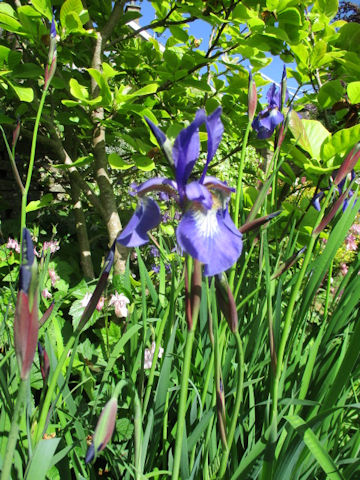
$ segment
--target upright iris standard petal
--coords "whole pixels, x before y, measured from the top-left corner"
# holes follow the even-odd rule
[[[233,223],[227,210],[217,209],[208,210],[192,206],[185,213],[177,229],[177,239],[179,244],[184,251],[201,262],[205,264],[204,275],[209,276],[218,274],[230,268],[236,261],[240,255],[242,250],[242,236]]]
[[[146,181],[137,187],[135,189],[135,194],[143,195],[151,191],[155,191],[162,192],[172,195],[177,195],[177,186],[174,180],[162,177],[155,177],[157,178],[150,179]]]
[[[203,171],[200,182],[203,182],[207,171],[208,166],[210,162],[214,156],[219,145],[224,131],[224,128],[220,118],[222,113],[222,108],[218,107],[213,113],[206,118],[205,122],[208,136],[207,145],[208,150],[206,164]]]
[[[166,136],[164,132],[154,124],[151,120],[146,117],[145,118],[145,119],[157,141],[166,158],[170,165],[174,166],[174,162],[172,154],[172,149],[170,141]]]
[[[195,181],[186,185],[185,189],[186,197],[189,201],[197,202],[201,203],[204,208],[209,209],[212,207],[212,198],[211,194],[207,188],[199,182]]]
[[[127,225],[117,238],[117,242],[128,247],[137,247],[150,241],[146,232],[160,224],[161,218],[160,209],[156,202],[150,198],[142,198],[137,209]]]
[[[200,148],[199,127],[206,121],[206,115],[204,110],[199,110],[196,114],[195,119],[189,126],[180,132],[175,141],[173,149],[173,155],[175,167],[175,174],[178,186],[180,197],[183,197],[184,193],[184,187],[193,169],[195,163],[199,156]]]

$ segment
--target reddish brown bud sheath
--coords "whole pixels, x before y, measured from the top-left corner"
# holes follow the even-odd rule
[[[215,290],[216,294],[217,302],[224,316],[228,323],[230,330],[234,333],[238,330],[238,319],[237,310],[234,298],[230,288],[227,281],[226,275],[223,273],[215,276]]]
[[[349,153],[346,157],[344,161],[337,172],[336,176],[334,180],[334,184],[337,185],[344,179],[346,175],[352,171],[360,157],[360,142],[358,142]]]
[[[250,123],[253,119],[255,115],[257,104],[257,93],[255,81],[253,79],[251,72],[249,72],[249,76],[248,97],[248,115]]]
[[[238,229],[242,233],[258,228],[269,221],[277,216],[281,213],[281,210],[279,210],[263,217],[258,218],[254,220],[247,222]]]
[[[316,235],[320,233],[328,224],[333,218],[343,203],[347,196],[349,192],[349,188],[341,195],[339,197],[333,205],[329,212],[323,219],[319,225],[314,229],[313,234]]]
[[[14,340],[16,356],[17,356],[20,369],[20,375],[23,380],[28,378],[36,350],[38,335],[38,319],[37,296],[35,293],[32,305],[32,309],[30,312],[28,294],[21,290],[18,292],[14,323]]]

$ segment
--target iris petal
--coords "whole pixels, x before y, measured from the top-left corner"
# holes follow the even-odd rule
[[[201,262],[205,264],[204,273],[207,276],[215,275],[229,269],[236,261],[240,255],[242,250],[242,236],[233,223],[227,210],[201,210],[190,208],[184,215],[177,229],[177,240],[182,249],[187,253]]]
[[[211,194],[205,186],[198,182],[194,181],[186,185],[185,190],[187,199],[194,202],[200,202],[206,209],[210,209],[212,206],[212,198]]]
[[[218,107],[212,114],[207,117],[205,122],[208,136],[207,145],[208,151],[206,163],[201,178],[201,182],[203,181],[206,174],[207,169],[210,162],[214,156],[219,145],[223,134],[224,128],[220,118],[222,112],[222,108]]]
[[[151,120],[146,117],[145,118],[145,119],[150,128],[158,143],[170,165],[173,165],[174,163],[172,155],[172,150],[171,146],[170,141],[166,136],[164,132],[154,124]]]
[[[175,194],[177,191],[177,186],[174,180],[162,177],[155,177],[157,178],[150,179],[146,181],[140,185],[135,189],[136,194],[142,195],[150,191],[159,191],[171,194]]]
[[[200,125],[204,123],[206,119],[206,115],[204,110],[198,110],[196,114],[195,119],[189,126],[180,132],[175,141],[173,149],[173,157],[175,166],[176,178],[178,185],[180,196],[184,194],[184,187],[189,177],[200,152],[200,148],[199,129]]]
[[[142,198],[138,207],[127,225],[119,235],[116,240],[121,244],[128,247],[137,247],[146,243],[149,241],[147,231],[159,225],[161,218],[159,206],[157,204],[152,198]]]

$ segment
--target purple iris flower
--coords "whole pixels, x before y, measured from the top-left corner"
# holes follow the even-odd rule
[[[281,89],[275,86],[274,82],[267,93],[268,106],[263,110],[259,114],[252,123],[252,127],[257,133],[257,139],[266,139],[271,137],[277,125],[283,122],[284,118],[283,114],[280,112],[283,106],[282,103],[286,103],[288,99],[288,93],[286,89],[286,68],[284,67],[281,85]]]
[[[176,231],[177,241],[182,250],[205,265],[204,274],[208,276],[215,275],[228,269],[235,263],[242,251],[242,236],[231,219],[228,210],[229,195],[235,190],[216,178],[206,175],[209,164],[216,152],[224,130],[220,117],[222,111],[220,107],[207,117],[204,110],[198,111],[193,122],[179,133],[171,150],[169,141],[163,132],[148,119],[146,119],[151,130],[168,160],[175,170],[175,180],[160,177],[149,180],[138,186],[137,194],[140,199],[139,205],[129,223],[116,239],[119,243],[128,247],[139,246],[148,242],[147,231],[160,223],[161,217],[159,208],[153,198],[143,197],[147,193],[153,191],[162,191],[167,193],[177,201],[182,211],[182,217]],[[200,180],[188,181],[200,153],[199,126],[205,124],[208,136],[207,145],[207,158]]]

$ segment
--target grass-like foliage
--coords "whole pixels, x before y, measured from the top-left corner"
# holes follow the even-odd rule
[[[0,480],[100,479],[350,480],[360,478],[359,388],[360,276],[357,163],[360,156],[358,124],[346,124],[358,114],[359,81],[351,81],[357,68],[351,38],[358,27],[345,28],[343,22],[327,25],[337,12],[337,2],[298,2],[267,2],[261,13],[247,2],[172,2],[152,2],[158,19],[151,27],[159,30],[169,27],[172,35],[163,52],[155,40],[129,31],[126,25],[139,15],[115,2],[104,2],[104,21],[95,2],[89,0],[89,12],[78,2],[68,0],[52,14],[49,1],[32,0],[31,5],[0,3],[0,26],[18,45],[37,45],[44,69],[25,59],[27,78],[37,85],[20,83],[16,51],[0,44],[1,88],[14,91],[22,102],[34,101],[35,109],[23,130],[30,139],[28,160],[21,169],[16,155],[22,127],[18,120],[9,139],[8,116],[0,114],[2,140],[14,175],[14,188],[21,198],[16,221],[4,219],[3,232],[19,231],[0,246],[0,312]],[[37,183],[45,192],[45,178],[37,178],[36,159],[40,144],[58,149],[61,160],[55,167],[69,172],[69,183],[52,206],[50,196],[31,201],[31,186]],[[270,53],[293,54],[299,70],[283,68],[280,85],[271,84],[264,104],[258,106],[258,73],[267,59],[255,45],[268,42]],[[87,87],[78,82],[82,53],[77,60],[68,40],[80,37],[95,44]],[[183,23],[199,19],[212,25],[209,49],[204,55],[194,51],[200,40],[190,37]],[[336,113],[343,108],[338,93],[347,66],[349,119]],[[288,75],[313,88],[313,94],[290,95],[288,88]],[[303,119],[297,112],[310,100],[324,111],[314,119]],[[255,67],[250,74],[229,57],[232,51],[251,59]],[[222,55],[226,83],[211,70]],[[56,98],[63,107],[75,109],[66,118],[53,107]],[[68,78],[70,93],[76,100],[58,96],[64,85]],[[337,59],[341,48],[342,64],[322,70]],[[108,169],[109,165],[122,174],[121,183]],[[73,78],[68,71],[70,62],[79,70]],[[135,72],[143,51],[145,68]],[[193,73],[209,66],[203,79]],[[131,78],[134,86],[126,86],[124,78]],[[97,211],[84,206],[88,199]],[[111,133],[105,146],[105,130]],[[7,113],[16,114],[9,103]],[[179,102],[174,115],[172,102]],[[51,26],[47,34],[45,18]]]

